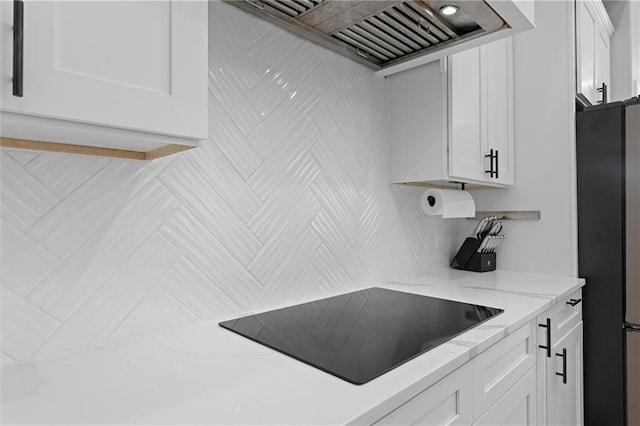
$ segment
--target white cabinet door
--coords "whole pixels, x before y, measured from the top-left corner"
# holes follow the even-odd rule
[[[502,425],[507,426],[536,425],[536,368],[531,368],[526,375],[519,380],[511,389],[490,408],[473,424],[477,426],[495,426]]]
[[[583,416],[583,395],[582,386],[583,382],[582,353],[583,336],[582,331],[582,321],[553,346],[552,355],[553,359],[547,362],[547,387],[546,391],[547,425],[582,425],[584,421]]]
[[[536,348],[534,344],[534,323],[530,322],[491,347],[477,357],[472,360],[473,372],[473,410],[474,418],[478,418],[507,392],[536,364]]]
[[[595,43],[596,23],[595,14],[590,2],[578,0],[576,3],[576,28],[577,42],[576,46],[577,64],[577,86],[578,93],[583,95],[590,104],[596,104],[595,71]]]
[[[11,31],[3,31],[3,56],[1,98],[2,110],[16,113],[188,138],[203,139],[207,137],[207,79],[207,7],[206,2],[190,1],[26,1],[24,5],[24,97],[13,97],[11,91],[11,50],[5,50],[5,38],[11,38]],[[2,26],[11,28],[12,2],[2,2]]]
[[[539,396],[538,401],[538,415],[541,425],[577,425],[582,424],[583,400],[582,385],[583,381],[582,362],[582,318],[581,303],[582,295],[581,290],[577,290],[537,318],[538,326],[537,342],[538,348],[537,359]],[[562,376],[555,374],[564,372],[565,353],[566,351],[566,385]]]
[[[604,83],[605,88],[610,88],[610,37],[602,25],[597,25],[594,37],[594,46],[595,72],[594,83],[596,87],[596,93],[597,93],[595,102],[607,102],[609,99],[604,99],[604,95],[608,97],[607,92],[597,91],[602,89]]]
[[[471,399],[472,385],[472,369],[470,364],[466,364],[410,400],[375,423],[377,425],[449,425],[454,426],[470,425],[472,420],[472,403]]]
[[[610,83],[610,38],[613,32],[613,28],[603,4],[600,0],[577,0],[575,4],[576,34],[576,67],[577,71],[576,88],[578,98],[586,105],[595,105],[603,100],[605,94],[597,90],[602,88],[603,83],[608,87]]]
[[[480,67],[480,48],[473,48],[449,57],[449,122],[448,126],[449,134],[449,177],[463,181],[468,179],[477,180],[485,180],[484,160],[486,141],[485,127],[481,123],[481,112],[482,108],[481,91],[482,77]]]
[[[484,146],[484,155],[489,154],[492,149],[495,156],[493,165],[497,170],[493,178],[489,174],[485,174],[487,180],[509,185],[514,185],[514,152],[513,79],[512,38],[507,38],[485,45],[480,48],[481,71],[484,81],[482,94],[485,100],[481,109],[486,129],[482,134],[487,136]],[[485,158],[485,170],[491,169],[490,158]]]
[[[453,179],[510,185],[514,183],[513,78],[512,39],[507,38],[453,55],[449,59],[449,176]]]

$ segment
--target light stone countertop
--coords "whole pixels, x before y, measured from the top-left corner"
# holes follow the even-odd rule
[[[2,395],[1,424],[293,424],[322,424],[371,423],[448,374],[584,285],[583,279],[503,271],[482,274],[443,269],[421,276],[384,283],[381,287],[500,308],[505,312],[377,378],[363,386],[354,385],[219,327],[216,320],[66,354],[8,365],[2,368]]]

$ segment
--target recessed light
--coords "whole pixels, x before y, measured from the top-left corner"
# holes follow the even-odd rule
[[[447,16],[455,14],[459,9],[457,6],[453,5],[445,5],[441,7],[440,6],[440,11],[443,15],[447,15]]]

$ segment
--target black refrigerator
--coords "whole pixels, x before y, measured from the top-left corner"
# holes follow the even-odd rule
[[[579,276],[587,279],[583,291],[584,347],[584,394],[585,426],[615,425],[640,426],[640,99],[633,98],[627,101],[589,107],[577,112],[576,135],[578,230],[578,262]]]

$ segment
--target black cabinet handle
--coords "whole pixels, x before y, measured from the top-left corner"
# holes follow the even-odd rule
[[[562,353],[556,353],[556,356],[562,357],[563,361],[563,366],[562,373],[557,373],[559,372],[554,373],[558,376],[561,376],[563,379],[563,384],[567,384],[567,352],[566,348],[563,348]]]
[[[13,75],[12,79],[13,89],[13,96],[19,97],[23,97],[23,58],[24,22],[24,7],[23,0],[14,0],[13,5],[14,14],[13,19]]]
[[[579,305],[578,304],[583,300],[579,299],[571,299],[565,303],[568,305],[573,306]]]
[[[499,172],[499,156],[498,158],[499,151],[497,150],[495,150],[495,178],[498,179],[499,177],[498,170]]]
[[[545,328],[547,329],[546,334],[546,345],[539,345],[538,347],[542,349],[545,349],[547,353],[547,357],[550,358],[551,356],[551,322],[550,318],[546,318],[546,324],[538,324],[539,327]]]
[[[485,173],[489,173],[489,177],[491,178],[496,177],[497,179],[498,175],[497,167],[498,157],[498,151],[496,150],[490,149],[490,153],[486,155],[485,154],[485,158],[489,158],[490,160],[490,170],[485,170]],[[494,170],[494,158],[496,163]]]
[[[607,103],[608,93],[608,89],[606,83],[603,82],[600,88],[597,89],[598,92],[602,93],[602,98],[599,102],[598,100],[598,104],[603,104]]]
[[[485,173],[490,173],[490,177],[492,177],[494,172],[493,169],[493,148],[492,150],[491,148],[490,153],[491,154],[485,155],[485,158],[489,158],[490,160],[490,168],[489,170],[485,170]]]

